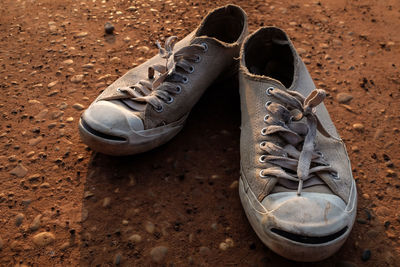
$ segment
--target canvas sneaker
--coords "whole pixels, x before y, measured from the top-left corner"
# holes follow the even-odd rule
[[[324,90],[316,88],[305,66],[288,37],[282,30],[274,27],[264,27],[247,37],[241,49],[240,68],[239,76],[242,120],[240,145],[241,165],[241,175],[239,183],[239,191],[242,204],[249,221],[260,239],[272,250],[284,257],[298,261],[317,261],[329,257],[339,249],[349,235],[355,220],[357,200],[356,186],[352,174],[350,163],[344,143],[339,136],[323,102],[326,95]]]
[[[160,53],[141,65],[129,71],[104,90],[82,115],[79,124],[79,131],[83,142],[96,151],[112,155],[128,155],[147,151],[167,142],[181,130],[192,108],[207,88],[218,78],[238,68],[237,60],[242,42],[247,34],[247,17],[245,13],[240,7],[233,5],[228,5],[213,10],[204,18],[199,27],[182,40],[177,43],[177,37],[170,37],[166,40],[164,48],[157,42]]]

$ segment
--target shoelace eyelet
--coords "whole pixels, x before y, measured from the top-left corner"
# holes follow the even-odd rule
[[[194,71],[194,67],[192,66],[191,65],[188,72],[191,73],[195,72]]]
[[[188,82],[188,78],[185,76],[184,75],[182,82],[182,83],[187,84]]]
[[[201,56],[197,55],[197,57],[194,62],[197,63],[199,63],[201,60]]]
[[[263,140],[260,144],[261,149],[262,148],[266,146],[265,145],[268,143],[264,141]]]
[[[261,178],[267,178],[268,176],[263,175],[263,170],[260,170],[259,174]]]
[[[339,173],[335,172],[337,173],[332,174],[333,179],[337,180],[341,180],[340,179]]]
[[[176,94],[180,94],[182,91],[182,87],[179,85],[176,86],[176,91],[175,92]]]
[[[163,111],[164,109],[162,105],[155,107],[154,110],[159,113]]]
[[[262,127],[261,134],[264,136],[266,136],[267,129],[264,127],[263,129]]]
[[[259,162],[261,163],[265,163],[266,161],[265,162],[266,157],[267,156],[263,155],[261,157],[260,155]]]
[[[266,142],[264,141],[259,144],[260,146],[260,148],[264,148],[266,146]]]
[[[171,104],[174,100],[174,98],[173,97],[169,97],[169,98],[166,102],[167,104]]]
[[[272,104],[272,102],[271,101],[267,101],[265,105],[265,108],[268,109],[268,106]]]
[[[267,87],[266,93],[267,95],[271,95],[271,91],[275,90],[274,89],[274,87],[269,87],[268,89]]]
[[[202,43],[199,45],[203,46],[204,52],[207,52],[208,51],[208,47],[207,43]]]
[[[266,116],[265,114],[264,121],[264,122],[268,122],[267,121],[269,118],[269,114],[267,114]]]

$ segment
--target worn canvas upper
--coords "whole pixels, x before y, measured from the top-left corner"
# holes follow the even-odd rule
[[[119,89],[131,87],[142,81],[153,83],[156,81],[158,72],[153,79],[149,79],[149,67],[156,65],[165,65],[167,60],[159,55],[155,56],[141,65],[129,71],[112,84],[94,101],[93,106],[102,101],[109,101],[123,108],[128,112],[142,119],[145,130],[169,124],[177,121],[186,116],[193,106],[199,99],[209,85],[226,70],[234,65],[236,57],[238,57],[241,44],[247,34],[247,19],[243,10],[239,7],[232,5],[228,5],[212,11],[206,16],[198,28],[176,44],[173,48],[173,53],[182,48],[193,44],[206,45],[208,50],[203,53],[199,52],[200,62],[191,62],[194,69],[192,73],[188,73],[178,67],[176,71],[188,78],[188,83],[176,83],[181,86],[182,90],[179,94],[170,94],[173,98],[173,103],[168,103],[162,102],[163,112],[157,112],[154,107],[145,102],[133,101],[130,96]],[[174,62],[169,61],[168,67],[173,67]],[[151,89],[155,92],[159,88],[155,87]]]
[[[241,161],[242,175],[257,198],[260,202],[268,195],[274,192],[278,186],[278,178],[260,178],[260,172],[268,167],[273,167],[272,163],[263,163],[259,161],[260,156],[266,153],[260,147],[260,143],[266,140],[277,144],[282,143],[281,137],[273,135],[265,136],[259,134],[266,124],[263,119],[266,114],[265,104],[269,101],[278,102],[266,93],[266,89],[272,87],[284,90],[296,91],[306,97],[316,88],[305,66],[288,37],[282,30],[272,27],[260,29],[246,39],[241,51],[239,81],[240,86],[242,117],[241,138]],[[328,172],[318,174],[320,183],[303,189],[306,191],[335,194],[342,198],[344,202],[348,203],[353,178],[349,159],[343,142],[337,133],[334,125],[324,105],[320,104],[316,108],[315,114],[325,130],[329,133],[331,137],[326,137],[318,131],[315,140],[315,149],[323,153],[325,159],[336,172],[338,177],[334,177]],[[282,55],[282,61],[293,62],[283,73],[278,73],[275,78],[264,75],[258,69],[250,69],[249,62],[250,57],[257,61],[257,53],[270,53],[266,51],[260,51],[260,44],[268,44],[263,48],[268,50],[271,43],[277,44],[278,48],[286,49],[287,53]],[[280,66],[266,66],[266,68],[286,68],[288,64]],[[286,190],[281,185],[277,191]]]

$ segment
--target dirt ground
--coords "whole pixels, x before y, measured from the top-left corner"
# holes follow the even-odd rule
[[[330,93],[325,103],[337,128],[347,145],[359,193],[357,221],[349,238],[339,252],[325,261],[313,264],[302,264],[289,261],[273,253],[261,243],[247,221],[238,196],[240,113],[238,87],[235,79],[211,86],[193,111],[184,130],[169,143],[151,152],[129,157],[112,157],[93,152],[80,141],[77,125],[81,113],[105,87],[127,71],[157,53],[155,42],[171,35],[184,36],[194,29],[210,9],[223,5],[229,1],[144,1],[2,0],[0,4],[0,141],[0,266],[155,266],[151,252],[153,247],[164,246],[167,251],[162,265],[172,266],[399,266],[400,241],[400,183],[399,179],[400,95],[400,2],[396,0],[366,1],[349,0],[233,1],[247,11],[251,32],[262,25],[275,25],[286,30],[293,40],[317,85]],[[115,27],[115,35],[104,35],[104,25],[109,20]],[[224,251],[218,246],[229,237],[235,244]]]

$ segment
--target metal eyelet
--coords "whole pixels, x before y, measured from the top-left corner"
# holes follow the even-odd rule
[[[194,62],[197,63],[199,63],[201,60],[201,58],[198,54],[197,57]]]
[[[265,108],[269,108],[267,107],[273,103],[271,101],[267,101],[265,105]]]
[[[339,172],[338,174],[337,172],[332,175],[333,179],[338,180],[340,180]]]
[[[176,94],[180,94],[182,91],[182,87],[179,85],[176,86],[176,91],[175,92]]]
[[[274,87],[269,87],[268,89],[267,87],[266,93],[267,95],[271,95],[271,91],[275,90],[274,89]]]
[[[118,93],[119,92],[122,92],[121,88],[117,88]]]
[[[266,142],[264,141],[259,144],[260,146],[260,148],[262,148],[266,146]]]
[[[266,135],[267,129],[265,128],[266,127],[262,128],[261,133],[263,136],[266,136],[267,134]]]
[[[167,101],[166,102],[167,104],[171,104],[174,100],[174,98],[173,97],[169,97]]]
[[[202,43],[199,45],[203,46],[204,52],[208,51],[208,47],[207,43]]]
[[[269,114],[267,114],[266,116],[265,114],[264,121],[264,122],[268,122],[267,121],[269,118]]]
[[[263,175],[263,170],[261,170],[259,174],[261,178],[267,178],[268,176]]]
[[[162,105],[160,105],[156,107],[155,106],[154,110],[159,113],[163,111],[164,109]]]
[[[188,72],[191,73],[195,72],[194,71],[194,67],[192,66],[191,65]]]
[[[259,162],[261,163],[265,163],[266,161],[265,162],[266,157],[267,156],[263,155],[261,157],[260,155]]]
[[[188,82],[188,78],[185,76],[184,75],[182,82],[185,84],[189,83]]]

